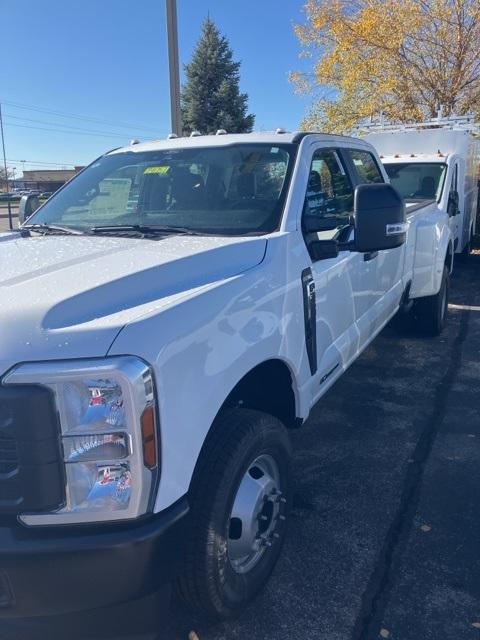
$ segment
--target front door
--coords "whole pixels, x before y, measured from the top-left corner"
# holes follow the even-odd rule
[[[402,279],[404,263],[405,247],[401,246],[397,248],[364,255],[364,260],[369,260],[368,270],[375,283],[372,294],[371,301],[374,306],[363,319],[362,331],[367,331],[370,336],[388,320],[397,309],[403,293],[403,283]],[[351,166],[354,173],[355,184],[381,183],[385,182],[379,166],[373,154],[369,151],[361,149],[349,149],[344,151],[347,161],[351,161]]]
[[[319,393],[329,378],[334,378],[354,359],[368,338],[368,330],[358,330],[363,324],[363,319],[373,307],[376,272],[360,253],[342,250],[337,257],[316,259],[312,256],[310,288],[315,300],[316,346],[314,343],[316,372],[320,380]],[[318,148],[313,152],[302,220],[307,247],[316,240],[335,239],[346,242],[352,234],[353,212],[353,185],[339,150],[332,148]],[[312,217],[318,230],[313,233],[305,231]],[[309,292],[309,284],[306,280],[306,296]]]

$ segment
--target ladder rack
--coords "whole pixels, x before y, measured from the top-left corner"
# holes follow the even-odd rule
[[[424,122],[408,123],[394,123],[384,122],[382,117],[378,122],[366,122],[362,123],[355,128],[354,133],[357,135],[373,132],[394,132],[415,131],[436,129],[459,130],[471,133],[474,135],[480,135],[480,123],[476,122],[474,114],[466,114],[468,115],[458,116],[454,115],[446,117],[439,116],[430,120]]]

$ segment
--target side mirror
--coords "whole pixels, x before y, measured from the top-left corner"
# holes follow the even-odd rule
[[[34,195],[23,195],[20,201],[18,217],[19,215],[19,223],[22,224],[39,208],[40,204],[38,196]]]
[[[449,195],[448,203],[448,207],[447,209],[449,216],[454,216],[458,214],[459,212],[459,195],[457,191],[451,191]]]
[[[407,227],[404,200],[391,184],[361,184],[356,187],[354,197],[355,235],[355,250],[364,253],[392,249],[400,246],[405,243]]]

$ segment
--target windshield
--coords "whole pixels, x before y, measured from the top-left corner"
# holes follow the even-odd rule
[[[386,163],[384,166],[392,184],[402,196],[406,200],[440,200],[446,173],[446,165],[441,163],[424,163],[412,162],[410,163]]]
[[[261,234],[276,230],[279,225],[293,163],[294,145],[237,144],[223,147],[186,148],[140,152],[129,151],[103,156],[81,173],[28,220],[28,224],[55,224],[82,230],[105,226],[141,225],[184,228],[194,232],[223,235]]]

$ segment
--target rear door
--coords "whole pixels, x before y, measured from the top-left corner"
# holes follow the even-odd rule
[[[404,264],[405,247],[403,246],[395,249],[368,254],[364,254],[364,260],[368,261],[371,273],[372,289],[370,297],[375,309],[371,312],[370,317],[376,328],[388,320],[398,307],[403,291],[403,284],[402,279]],[[367,150],[361,149],[349,149],[344,152],[347,157],[345,161],[349,162],[354,175],[353,179],[356,184],[373,183],[385,183],[384,178],[374,154]]]

